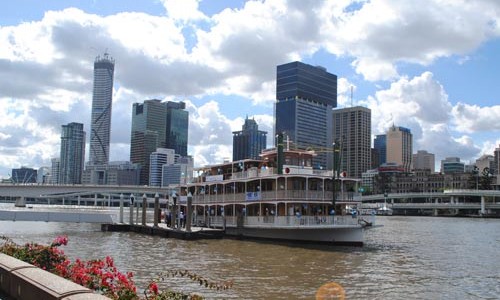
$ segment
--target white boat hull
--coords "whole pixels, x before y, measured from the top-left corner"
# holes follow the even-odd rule
[[[338,226],[332,227],[298,227],[294,228],[288,227],[266,227],[250,227],[246,226],[241,228],[231,227],[226,227],[226,235],[242,238],[251,238],[273,240],[291,241],[295,242],[314,243],[337,245],[363,246],[363,230],[362,226],[350,226],[342,227]]]

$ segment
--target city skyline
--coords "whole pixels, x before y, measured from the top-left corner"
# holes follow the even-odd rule
[[[498,116],[500,116],[498,74],[500,39],[500,5],[494,1],[444,3],[431,0],[423,7],[417,3],[383,0],[366,2],[348,1],[301,2],[295,1],[143,1],[139,3],[130,1],[44,1],[22,0],[0,4],[0,41],[5,47],[0,48],[0,114],[4,117],[0,129],[0,177],[6,178],[13,168],[51,166],[50,159],[59,155],[61,125],[73,122],[83,123],[85,132],[90,132],[92,93],[92,64],[96,56],[108,51],[116,61],[110,156],[111,161],[128,160],[130,149],[131,105],[146,99],[158,98],[164,101],[184,101],[190,116],[188,154],[193,155],[196,166],[220,162],[232,156],[232,132],[240,129],[246,115],[256,120],[262,130],[274,133],[273,113],[276,65],[296,61],[322,66],[338,77],[338,108],[364,106],[372,110],[372,136],[385,133],[392,124],[409,128],[415,137],[413,151],[426,150],[436,155],[436,163],[447,157],[459,157],[466,162],[474,161],[483,154],[491,154],[500,145]],[[268,147],[273,145],[273,134],[268,134]]]

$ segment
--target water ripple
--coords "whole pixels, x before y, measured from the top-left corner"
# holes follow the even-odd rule
[[[101,232],[99,226],[90,224],[39,223],[19,222],[0,222],[0,234],[9,236],[18,242],[33,241],[47,243],[59,234],[68,234],[71,242],[64,250],[72,258],[80,257],[84,259],[99,258],[108,255],[114,257],[117,265],[122,271],[133,271],[138,286],[145,286],[149,280],[162,271],[176,269],[186,269],[215,281],[234,280],[234,288],[221,292],[207,290],[183,278],[170,280],[162,285],[189,292],[198,292],[211,299],[311,299],[322,284],[333,281],[345,287],[347,299],[500,299],[500,262],[497,258],[500,244],[500,220],[478,219],[403,217],[383,217],[376,221],[386,226],[366,231],[366,244],[364,248],[309,246],[297,247],[296,245],[227,240],[183,241],[123,232]]]

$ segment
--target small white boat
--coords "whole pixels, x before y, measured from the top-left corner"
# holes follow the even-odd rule
[[[377,209],[377,214],[382,215],[392,215],[393,211],[392,209],[386,206],[386,203],[384,203],[383,206]]]

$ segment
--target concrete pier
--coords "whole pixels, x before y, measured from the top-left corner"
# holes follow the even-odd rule
[[[168,238],[172,238],[186,240],[215,239],[219,239],[223,238],[225,234],[223,230],[218,229],[204,228],[197,227],[189,231],[173,229],[165,226],[165,223],[155,228],[154,224],[141,225],[119,224],[101,224],[101,230],[104,231],[116,232],[120,231],[121,232],[126,231],[163,237]]]

